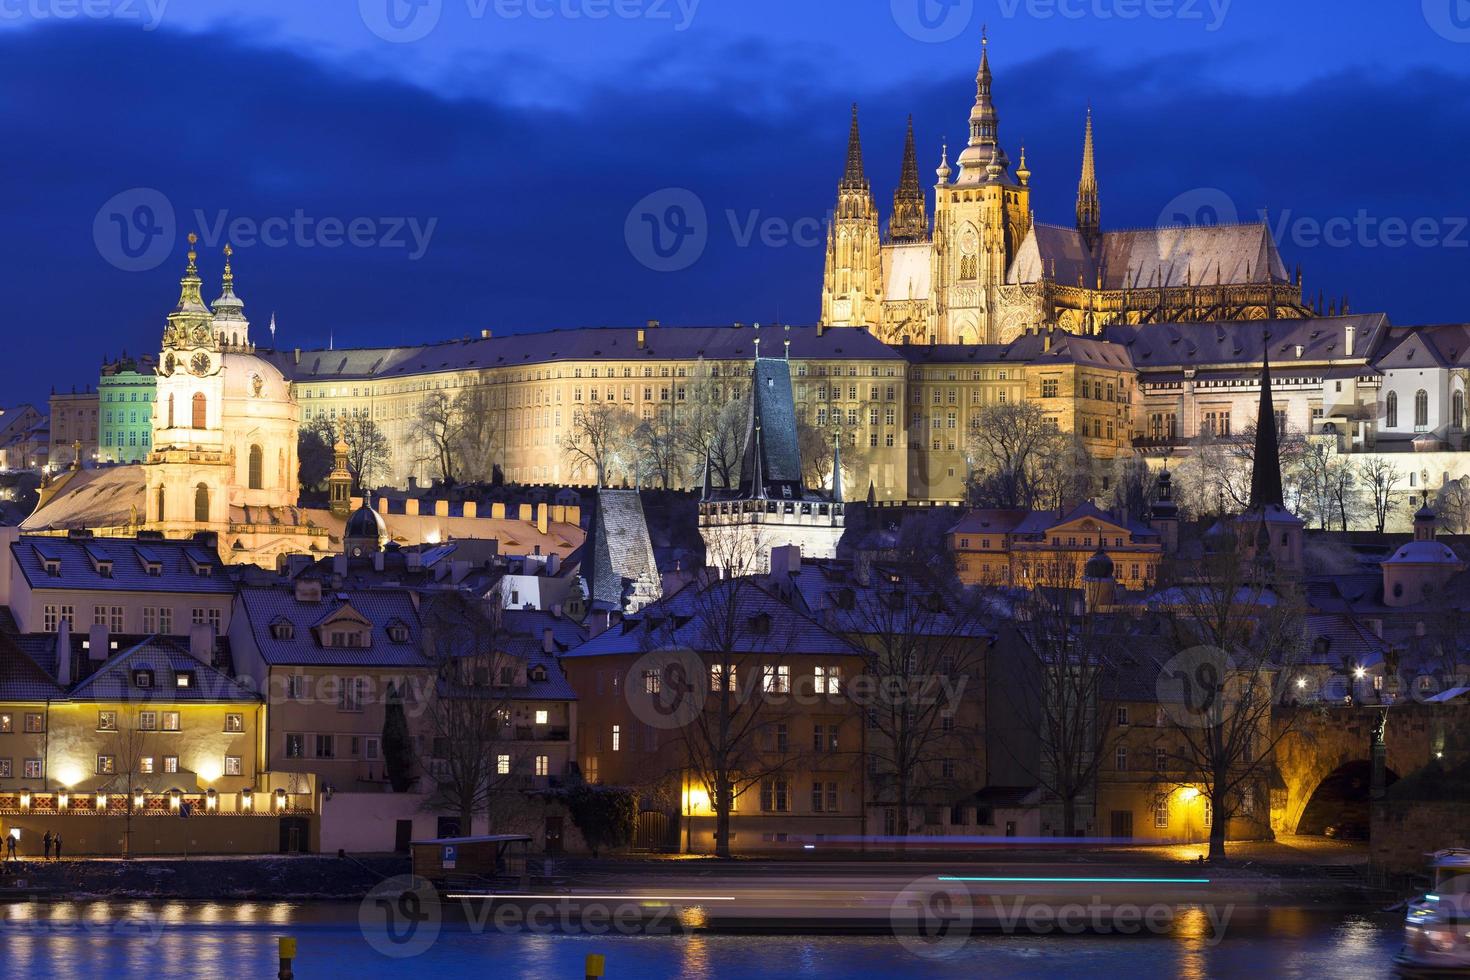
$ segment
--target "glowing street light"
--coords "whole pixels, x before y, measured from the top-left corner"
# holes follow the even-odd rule
[[[1366,674],[1366,668],[1362,666],[1358,666],[1354,671],[1354,675],[1355,679],[1361,680],[1365,678]]]

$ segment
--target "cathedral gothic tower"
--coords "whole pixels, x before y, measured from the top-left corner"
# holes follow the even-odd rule
[[[902,168],[901,181],[894,195],[894,206],[889,225],[889,240],[895,243],[912,243],[926,241],[929,235],[925,193],[920,183],[913,127],[913,118],[909,116]]]
[[[879,220],[870,185],[864,171],[857,107],[853,105],[846,169],[839,186],[837,204],[829,231],[824,278],[821,322],[828,326],[855,326],[876,329],[880,323],[882,299]]]
[[[1089,250],[1094,250],[1101,234],[1099,196],[1095,165],[1092,117],[1090,107],[1087,113],[1082,166],[1076,209],[1077,227]]]

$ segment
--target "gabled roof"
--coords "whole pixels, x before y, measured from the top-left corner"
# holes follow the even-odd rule
[[[148,702],[163,704],[178,702],[223,703],[258,702],[261,697],[212,666],[202,663],[181,646],[165,638],[154,637],[119,653],[73,687],[68,698],[80,701],[118,701],[133,702],[145,707]],[[154,676],[152,688],[140,690],[133,681],[136,670],[151,670]],[[177,687],[174,677],[186,673],[193,676],[188,687]]]
[[[290,586],[241,587],[241,607],[256,646],[267,665],[424,667],[428,665],[420,649],[420,621],[410,593],[402,589],[369,589],[338,593],[324,590],[321,602],[300,602]],[[312,628],[348,603],[371,624],[369,647],[325,648],[316,641]],[[409,626],[409,641],[397,644],[388,637],[388,625],[398,619]],[[282,621],[292,624],[292,636],[288,639],[277,638],[271,626]]]
[[[215,550],[188,540],[142,540],[107,537],[79,539],[41,535],[23,535],[9,545],[15,564],[32,589],[57,589],[125,592],[218,594],[233,594],[234,585]],[[53,577],[46,569],[48,563],[59,565],[59,574]],[[148,574],[150,567],[157,567],[159,575]]]
[[[1101,333],[1106,340],[1126,347],[1137,370],[1215,367],[1245,372],[1262,364],[1268,331],[1273,374],[1291,377],[1297,363],[1309,364],[1312,375],[1322,375],[1324,364],[1364,366],[1389,334],[1389,321],[1385,314],[1355,314],[1347,316],[1265,321],[1227,321],[1185,324],[1108,325]],[[1353,354],[1347,354],[1347,328],[1353,329]],[[1365,368],[1363,374],[1375,373]]]

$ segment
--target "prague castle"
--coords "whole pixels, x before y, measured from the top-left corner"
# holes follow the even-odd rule
[[[69,471],[49,487],[24,529],[43,533],[90,527],[108,533],[217,531],[227,555],[242,561],[333,549],[344,514],[298,508],[296,446],[300,427],[371,418],[393,449],[376,482],[399,486],[442,478],[442,457],[425,437],[424,408],[447,400],[475,418],[486,464],[453,474],[460,480],[572,486],[595,482],[565,451],[580,412],[610,406],[628,422],[690,419],[698,406],[746,399],[758,359],[785,361],[797,430],[838,458],[802,474],[803,490],[837,499],[841,486],[879,502],[962,500],[970,470],[969,438],[990,405],[1033,402],[1101,463],[1138,452],[1174,453],[1202,434],[1228,435],[1255,422],[1258,367],[1268,353],[1277,377],[1278,423],[1351,453],[1413,450],[1412,490],[1439,485],[1464,473],[1466,373],[1457,328],[1400,328],[1381,315],[1323,315],[1305,305],[1264,224],[1104,232],[1091,117],[1085,129],[1076,221],[1068,228],[1035,221],[1024,150],[1014,164],[1001,144],[988,47],[982,54],[968,143],[951,166],[942,155],[930,218],[910,126],[902,176],[884,237],[867,178],[855,112],[825,266],[817,325],[591,328],[474,337],[416,346],[318,350],[256,348],[227,256],[221,297],[205,305],[193,252],[154,367],[148,458],[140,465]],[[687,451],[668,474],[673,487],[698,487],[706,461]],[[609,486],[639,482],[630,450],[606,467]],[[718,490],[737,490],[752,475],[734,472]]]
[[[928,218],[910,120],[901,177],[884,241],[870,183],[865,176],[856,105],[853,112],[846,162],[828,239],[820,318],[826,326],[865,327],[888,343],[1005,344],[1028,331],[1051,328],[1090,335],[1109,325],[1304,317],[1312,312],[1302,303],[1300,273],[1290,279],[1265,223],[1103,232],[1091,113],[1087,117],[1074,227],[1037,223],[1031,208],[1031,176],[1023,147],[1015,167],[1002,144],[987,44],[977,76],[977,95],[968,122],[969,139],[952,169],[946,146],[936,173],[933,223]]]

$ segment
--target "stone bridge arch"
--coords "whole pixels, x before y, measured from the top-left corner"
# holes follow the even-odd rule
[[[1272,719],[1278,733],[1285,731],[1275,749],[1275,769],[1281,778],[1272,785],[1271,828],[1277,834],[1296,834],[1310,801],[1328,778],[1352,778],[1355,765],[1366,764],[1371,775],[1374,731],[1387,711],[1384,731],[1385,767],[1394,777],[1407,775],[1427,764],[1436,752],[1445,752],[1445,762],[1465,758],[1470,749],[1470,712],[1443,705],[1427,705],[1411,702],[1392,706],[1340,704],[1280,707]]]

